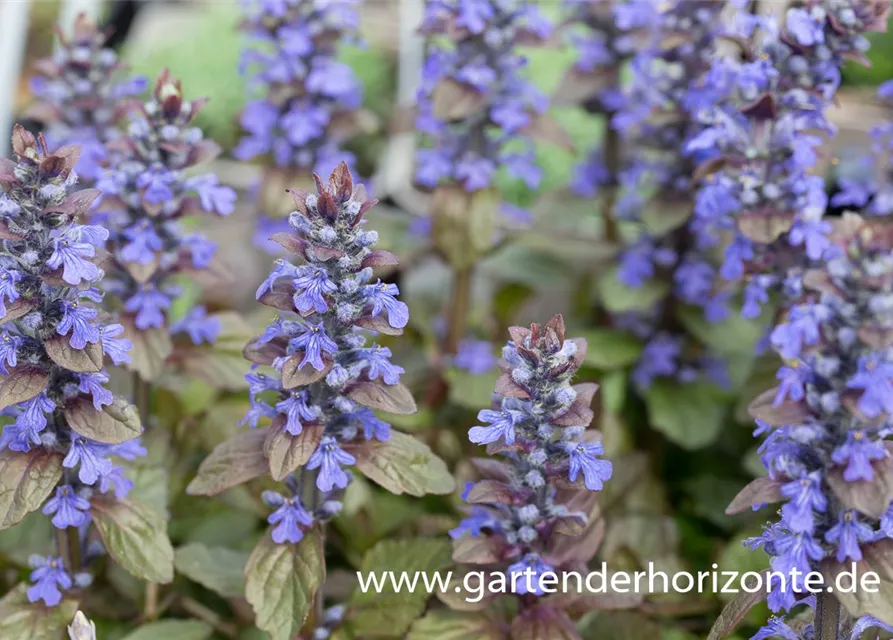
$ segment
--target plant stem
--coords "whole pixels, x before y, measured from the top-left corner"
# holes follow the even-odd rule
[[[55,529],[55,537],[58,555],[62,558],[63,563],[67,571],[72,575],[81,569],[80,538],[77,527],[69,527],[65,529]]]
[[[817,595],[814,626],[815,640],[838,640],[840,621],[840,604],[833,594],[824,591]]]
[[[179,607],[185,612],[194,617],[207,623],[211,626],[221,635],[225,637],[234,639],[238,637],[238,630],[236,626],[231,623],[224,621],[220,615],[196,601],[186,596],[180,596],[178,603]]]

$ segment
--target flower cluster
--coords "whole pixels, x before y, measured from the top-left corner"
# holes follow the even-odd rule
[[[557,315],[545,325],[534,324],[529,328],[511,327],[511,341],[503,348],[503,373],[496,386],[501,397],[496,408],[481,411],[478,416],[483,425],[470,428],[469,439],[474,443],[488,445],[488,452],[502,454],[504,461],[481,460],[476,466],[485,479],[467,485],[463,497],[472,506],[469,514],[451,534],[458,548],[475,544],[474,539],[483,536],[492,541],[486,558],[473,558],[474,554],[455,553],[475,563],[501,565],[518,594],[542,594],[537,578],[545,571],[558,572],[569,558],[558,552],[568,532],[585,528],[590,513],[572,510],[569,506],[573,495],[584,489],[590,492],[600,491],[612,474],[612,463],[601,458],[603,448],[594,431],[585,431],[594,416],[589,406],[598,386],[592,383],[570,384],[585,355],[586,340],[566,339],[563,318]],[[530,567],[533,577],[528,580],[525,573]]]
[[[688,223],[691,213],[693,161],[684,155],[681,148],[700,130],[690,109],[703,90],[699,83],[714,56],[722,6],[716,2],[681,0],[666,4],[660,13],[634,3],[614,6],[615,22],[624,28],[616,32],[650,43],[638,50],[631,62],[631,83],[623,92],[624,100],[612,117],[611,126],[618,131],[622,145],[622,170],[616,178],[618,194],[613,202],[613,216],[635,229],[633,238],[620,254],[617,277],[624,285],[638,289],[653,281],[665,281],[668,293],[649,308],[614,316],[615,324],[644,340],[647,345],[632,374],[637,386],[647,387],[658,377],[673,377],[685,383],[702,377],[722,382],[726,380],[725,363],[679,326],[681,322],[666,323],[677,309],[688,306],[701,307],[708,321],[719,322],[727,316],[728,293],[714,291],[716,269]]]
[[[126,77],[114,50],[105,47],[106,36],[82,13],[77,18],[70,38],[59,33],[60,43],[53,56],[37,62],[35,66],[37,74],[30,79],[31,92],[41,101],[29,109],[29,114],[47,125],[46,136],[52,148],[63,144],[78,144],[82,150],[76,170],[82,182],[96,180],[108,154],[106,144],[120,137],[119,123],[133,103],[128,99],[145,92],[148,83],[144,77]]]
[[[104,275],[97,265],[97,249],[103,246],[109,232],[101,227],[77,223],[99,194],[93,188],[70,193],[77,180],[78,147],[67,146],[50,153],[45,142],[16,125],[12,145],[18,161],[0,160],[0,340],[0,364],[3,414],[7,419],[0,438],[0,456],[30,461],[37,469],[62,469],[47,482],[43,510],[57,529],[77,528],[80,545],[86,547],[92,496],[108,493],[122,499],[132,487],[114,458],[129,460],[146,452],[132,436],[140,431],[139,420],[128,405],[104,386],[110,380],[102,365],[106,355],[116,364],[128,363],[130,343],[118,337],[124,330],[120,324],[104,324],[93,305],[103,298],[95,286]],[[63,566],[59,558],[35,559],[28,599],[54,606],[60,602],[61,591],[89,580],[80,566]],[[127,428],[107,429],[108,421],[123,422]]]
[[[341,142],[353,133],[355,111],[363,101],[361,87],[351,68],[336,59],[340,43],[355,35],[359,20],[357,9],[358,0],[252,0],[248,5],[250,12],[243,24],[243,30],[258,44],[243,54],[242,71],[251,70],[251,83],[265,92],[263,97],[249,102],[241,117],[241,124],[247,134],[233,152],[237,158],[246,160],[270,154],[278,167],[299,169],[304,172],[327,173],[341,160],[353,164],[353,155],[340,148]]]
[[[259,302],[285,312],[245,348],[246,357],[257,364],[273,366],[276,376],[254,371],[247,376],[253,405],[245,420],[254,428],[262,418],[271,418],[270,439],[300,439],[303,453],[286,468],[272,472],[277,481],[285,479],[286,493],[266,492],[263,500],[275,509],[269,518],[276,543],[297,542],[313,521],[327,521],[340,511],[340,497],[351,478],[344,468],[357,462],[349,446],[372,440],[385,441],[390,438],[390,425],[376,417],[371,408],[400,413],[416,410],[410,394],[399,382],[403,368],[391,362],[391,349],[368,342],[361,329],[393,335],[401,334],[409,319],[407,306],[397,299],[398,286],[372,279],[372,267],[397,263],[392,253],[371,248],[377,241],[377,232],[364,230],[364,214],[378,201],[367,198],[363,185],[355,187],[346,163],[339,164],[326,185],[315,175],[317,193],[291,191],[297,209],[288,217],[292,232],[276,234],[272,239],[304,259],[299,267],[281,258],[256,292]],[[271,441],[267,454],[275,449]]]
[[[421,32],[431,38],[418,95],[417,127],[430,143],[418,151],[416,177],[418,184],[432,189],[442,183],[457,183],[468,193],[492,187],[499,167],[504,167],[510,175],[534,189],[539,185],[542,170],[536,163],[531,131],[547,107],[547,100],[523,75],[527,59],[518,52],[519,44],[542,41],[550,35],[551,27],[534,3],[525,1],[508,3],[495,0],[428,0]],[[528,214],[506,205],[502,211],[517,219],[527,218]]]
[[[233,212],[236,195],[234,190],[220,184],[215,174],[193,174],[191,168],[214,157],[220,152],[215,142],[204,140],[201,129],[190,125],[204,101],[184,101],[180,85],[163,72],[158,78],[153,95],[132,117],[127,135],[109,146],[115,163],[102,172],[97,185],[104,195],[99,218],[111,232],[109,248],[114,257],[114,269],[104,285],[122,302],[125,324],[131,324],[139,331],[170,328],[167,314],[180,289],[170,281],[175,275],[196,273],[211,268],[217,246],[201,234],[187,232],[181,225],[180,218],[204,212],[225,216]],[[219,329],[215,319],[207,317],[203,309],[197,308],[172,330],[185,331],[195,343],[214,340]]]
[[[743,47],[742,55],[719,57],[705,77],[699,113],[704,129],[685,145],[688,153],[707,155],[698,172],[704,176],[697,196],[694,227],[703,247],[718,246],[722,235],[731,231],[733,237],[726,249],[720,273],[725,280],[738,281],[751,266],[759,275],[750,279],[745,290],[744,316],[756,317],[771,288],[797,287],[798,269],[791,268],[791,247],[804,249],[793,254],[812,261],[828,258],[830,223],[822,219],[827,203],[823,178],[811,173],[822,138],[815,132],[834,133],[824,114],[839,85],[844,58],[861,58],[869,45],[864,33],[885,28],[889,3],[881,0],[811,0],[787,11],[783,29],[773,19],[739,13],[734,34]]]
[[[750,409],[758,424],[757,434],[767,436],[759,451],[769,474],[768,483],[755,502],[783,501],[779,521],[769,524],[760,537],[747,541],[751,548],[761,547],[770,555],[772,569],[790,576],[793,569],[808,573],[821,567],[827,577],[853,562],[867,561],[871,570],[871,549],[893,537],[893,506],[886,485],[893,472],[891,452],[884,439],[890,434],[893,411],[893,296],[893,259],[890,252],[893,233],[888,225],[870,223],[853,214],[846,214],[831,237],[841,250],[824,268],[805,272],[803,293],[771,335],[771,343],[786,364],[778,370],[779,386],[757,397]],[[775,611],[785,611],[805,602],[807,594],[780,588],[780,582],[769,596],[769,606]],[[785,625],[782,619],[774,619],[773,625]]]

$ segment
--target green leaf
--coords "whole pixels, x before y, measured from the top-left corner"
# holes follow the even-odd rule
[[[269,533],[258,543],[248,560],[245,570],[246,582],[246,597],[255,612],[257,626],[270,634],[273,640],[293,640],[300,630],[310,610],[314,596],[324,581],[326,572],[322,538],[318,530],[314,528],[306,533],[298,544],[276,544]]]
[[[404,585],[399,592],[389,581],[382,591],[370,589],[365,594],[358,588],[348,601],[351,609],[351,625],[363,631],[364,636],[390,636],[402,635],[423,611],[429,595],[426,589],[420,587],[410,591],[410,587]],[[432,574],[451,565],[451,545],[447,540],[427,539],[387,540],[379,543],[365,554],[360,570],[368,575],[393,571],[395,576],[404,571],[410,578],[417,576],[421,582],[421,572]]]
[[[127,464],[126,469],[126,475],[134,484],[129,494],[130,499],[134,499],[158,512],[165,520],[169,519],[168,504],[169,500],[168,491],[168,473],[165,468],[156,466],[145,466],[141,464]]]
[[[726,408],[715,388],[708,383],[703,381],[687,384],[658,380],[646,391],[645,395],[650,421],[654,427],[666,435],[668,439],[688,450],[696,450],[707,446],[715,441],[719,434],[726,415]]]
[[[477,410],[483,407],[490,406],[496,382],[500,374],[497,368],[479,375],[474,375],[465,370],[450,367],[446,372],[446,377],[449,384],[449,398],[451,403]]]
[[[35,554],[45,554],[47,549],[53,544],[54,529],[49,519],[39,511],[33,511],[15,526],[0,531],[0,554],[6,560],[22,568],[27,568],[30,555]]]
[[[47,607],[40,602],[31,604],[26,597],[27,584],[20,584],[4,596],[0,602],[0,637],[4,640],[59,640],[65,629],[72,620],[78,609],[78,602],[64,599],[57,607]]]
[[[148,507],[137,502],[126,500],[111,500],[100,497],[93,500],[91,511],[96,528],[112,558],[123,568],[133,575],[151,582],[168,583],[173,580],[173,549],[167,534],[165,521],[160,514]]]
[[[95,441],[107,444],[119,444],[142,435],[142,428],[140,417],[135,407],[121,398],[117,397],[100,411],[95,408],[91,399],[86,396],[80,396],[65,404],[63,412],[69,426],[78,434]]]
[[[396,494],[406,493],[419,497],[429,493],[440,494],[448,494],[455,491],[455,482],[445,463],[433,453],[427,445],[406,434],[392,430],[389,440],[383,442],[372,440],[344,447],[357,458],[356,466],[363,474],[389,491]]]
[[[217,388],[230,391],[239,391],[247,388],[248,384],[245,378],[247,364],[241,352],[223,351],[210,345],[206,345],[191,349],[181,357],[184,373],[200,379]]]
[[[717,352],[729,354],[741,354],[751,357],[754,352],[755,346],[764,333],[766,324],[767,314],[755,319],[747,319],[742,317],[740,313],[731,313],[725,321],[717,323],[708,322],[704,316],[704,309],[693,307],[682,307],[677,312],[677,316],[689,331],[702,343]]]
[[[15,452],[7,449],[0,452],[0,529],[5,529],[18,523],[29,513],[39,508],[54,489],[62,475],[62,455],[39,448],[27,453],[23,452]]]
[[[515,317],[525,304],[532,296],[534,292],[532,288],[520,283],[511,282],[500,287],[496,292],[493,298],[493,312],[498,325],[502,327],[507,326],[513,323]]]
[[[186,488],[186,493],[192,495],[215,495],[233,487],[265,474],[268,470],[268,464],[264,454],[264,444],[267,437],[267,429],[253,429],[240,432],[214,449],[201,464],[195,477]]]
[[[123,638],[123,640],[205,640],[210,637],[213,632],[213,627],[204,622],[196,620],[163,620],[143,625]]]
[[[636,362],[640,357],[644,347],[640,341],[628,333],[606,329],[592,329],[581,332],[574,332],[575,336],[586,339],[588,347],[583,363],[605,371],[609,371],[627,366]]]
[[[242,597],[245,591],[245,581],[244,570],[249,556],[247,552],[235,551],[220,547],[209,547],[196,542],[176,549],[174,562],[176,570],[187,577],[224,597]]]
[[[651,308],[657,302],[669,293],[669,284],[660,280],[652,279],[647,281],[640,287],[629,287],[623,284],[618,280],[617,267],[613,267],[604,271],[597,281],[597,289],[599,297],[605,309],[613,313],[620,313]]]
[[[485,613],[475,613],[438,610],[430,612],[413,624],[405,640],[507,640],[507,635],[501,631],[497,620]]]

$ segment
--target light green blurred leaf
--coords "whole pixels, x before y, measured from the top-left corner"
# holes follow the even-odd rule
[[[163,620],[146,624],[140,627],[133,632],[126,636],[124,640],[205,640],[210,637],[213,632],[213,628],[205,622],[194,620]]]
[[[644,393],[652,426],[665,434],[670,440],[686,449],[693,450],[708,446],[716,440],[726,419],[727,411],[716,388],[707,382],[700,381],[688,384],[682,384],[659,379]]]

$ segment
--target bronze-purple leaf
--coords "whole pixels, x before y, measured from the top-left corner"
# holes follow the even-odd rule
[[[495,480],[481,480],[473,485],[466,498],[466,502],[470,504],[478,504],[499,503],[509,505],[517,503],[516,493],[506,483]]]
[[[0,410],[31,399],[35,397],[45,390],[49,382],[49,373],[38,368],[30,366],[23,366],[13,369],[0,383]]]
[[[476,457],[470,460],[471,463],[482,477],[488,479],[499,480],[503,482],[510,482],[513,476],[511,468],[505,463],[499,460],[491,458]]]
[[[389,385],[380,380],[374,381],[361,381],[351,387],[347,394],[350,398],[367,407],[395,414],[411,414],[417,412],[417,407],[410,391],[403,384]]]
[[[36,448],[29,452],[17,452],[7,449],[0,452],[0,531],[18,523],[29,513],[39,508],[55,488],[62,475],[62,454],[42,448]]]
[[[749,404],[747,408],[748,414],[756,420],[760,420],[774,427],[798,424],[810,416],[810,411],[805,404],[786,400],[778,406],[774,406],[774,400],[778,392],[777,386],[761,394]]]
[[[524,399],[529,397],[528,392],[511,378],[510,372],[506,371],[498,377],[495,387],[495,392],[504,396]]]
[[[269,239],[275,242],[288,251],[303,256],[306,245],[306,241],[294,234],[285,232],[279,232],[272,235]]]
[[[757,589],[754,593],[740,592],[730,601],[726,605],[717,617],[709,634],[708,640],[719,640],[731,634],[754,606],[763,601],[767,596],[767,589]],[[764,584],[767,577],[768,572],[764,572],[763,576]]]
[[[295,312],[293,294],[279,290],[272,289],[267,291],[257,300],[263,305],[283,311],[290,312]]]
[[[403,334],[403,329],[392,327],[383,313],[376,316],[364,316],[357,319],[354,324],[359,327],[387,335],[397,336]]]
[[[240,432],[216,447],[202,462],[195,477],[186,488],[186,493],[190,495],[203,495],[212,496],[265,474],[268,470],[268,463],[263,451],[268,431],[268,429],[252,429],[247,431]]]
[[[99,372],[102,368],[104,355],[101,341],[96,343],[87,343],[84,349],[75,349],[70,346],[70,339],[66,336],[54,336],[44,341],[44,347],[48,356],[58,365],[70,371],[81,373]]]
[[[855,509],[878,520],[885,513],[893,500],[893,459],[885,458],[872,464],[874,472],[874,478],[870,480],[846,481],[843,476],[843,470],[840,466],[832,468],[828,475],[828,482],[832,490],[847,509]]]
[[[242,351],[243,357],[253,363],[265,365],[272,365],[276,358],[284,357],[287,353],[288,342],[286,338],[280,336],[263,343],[259,343],[259,338],[255,338],[248,342]]]
[[[331,360],[324,358],[325,367],[321,370],[318,370],[308,363],[302,368],[298,368],[304,357],[304,352],[301,351],[296,353],[283,363],[281,370],[282,380],[282,384],[285,389],[291,389],[312,384],[324,378],[332,368],[333,364]]]
[[[740,491],[725,510],[726,515],[733,515],[764,504],[769,504],[781,501],[782,497],[780,490],[782,483],[767,476],[763,476],[753,480]]]
[[[265,440],[264,451],[268,461],[271,475],[274,480],[281,482],[290,474],[307,463],[313,453],[319,445],[325,428],[323,424],[304,424],[301,433],[295,436],[283,430],[284,416],[279,416],[270,427],[268,436]]]
[[[453,546],[452,558],[455,562],[463,564],[493,564],[501,561],[504,548],[502,541],[494,537],[479,536],[471,537],[465,536],[454,541]]]
[[[455,489],[455,481],[444,462],[433,453],[427,445],[408,435],[397,431],[392,431],[388,440],[384,441],[372,440],[345,444],[344,449],[356,457],[356,468],[367,477],[392,493],[399,495],[405,493],[418,497],[428,494],[442,495],[452,493]]]
[[[27,314],[35,308],[35,305],[32,301],[20,299],[6,306],[7,311],[6,315],[0,318],[0,324],[10,322]]]
[[[511,640],[582,640],[574,624],[565,612],[545,603],[525,609],[511,622]]]
[[[119,444],[137,437],[142,433],[141,419],[135,407],[121,398],[115,397],[111,404],[104,406],[102,410],[96,410],[90,397],[82,395],[67,402],[64,407],[63,414],[69,427],[80,435],[94,441],[107,444]]]
[[[399,263],[397,257],[389,251],[377,249],[370,252],[363,260],[361,264],[363,268],[369,267],[390,266],[396,265]]]

